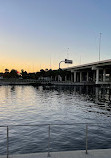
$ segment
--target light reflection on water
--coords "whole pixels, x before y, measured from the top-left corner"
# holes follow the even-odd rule
[[[104,89],[88,87],[43,87],[21,86],[0,86],[0,125],[18,125],[29,124],[59,124],[66,123],[64,124],[79,123],[105,123],[98,126],[89,126],[88,149],[105,148],[111,148],[111,135],[110,137],[111,130],[110,121],[111,117],[110,106],[110,89]],[[48,143],[48,126],[41,126],[39,127],[10,127],[9,139],[10,153],[32,153],[36,152],[47,151]],[[51,151],[56,151],[81,149],[85,149],[85,124],[80,124],[78,125],[70,125],[72,126],[64,125],[65,126],[55,125],[51,126]],[[6,154],[6,130],[3,130],[3,128],[0,128],[0,154]]]

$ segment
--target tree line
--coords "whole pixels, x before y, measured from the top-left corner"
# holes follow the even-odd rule
[[[48,69],[50,70],[46,69],[44,69],[46,70],[42,69],[38,72],[32,73],[28,73],[26,70],[25,72],[22,68],[21,72],[16,71],[18,70],[12,69],[10,72],[9,69],[6,68],[4,73],[2,73],[3,78],[8,78],[6,79],[10,78],[14,78],[29,79],[42,79],[48,77],[52,79],[50,80],[55,80],[55,77],[57,81],[57,77],[60,76],[62,77],[62,80],[66,80],[65,79],[66,74],[68,76],[69,74],[69,77],[71,72],[61,69],[56,70]]]

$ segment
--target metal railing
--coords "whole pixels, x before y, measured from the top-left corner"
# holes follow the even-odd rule
[[[88,126],[96,126],[104,124],[105,123],[76,123],[72,124],[36,124],[28,125],[30,124],[20,125],[14,125],[4,126],[6,125],[0,126],[1,129],[1,127],[5,127],[7,132],[6,146],[7,150],[6,151],[7,153],[6,154],[7,158],[9,158],[9,129],[13,127],[29,127],[34,126],[32,127],[39,126],[47,126],[48,128],[48,155],[46,156],[50,157],[51,156],[50,151],[50,136],[51,126],[56,126],[57,125],[61,126],[70,125],[68,126],[77,125],[82,125],[80,124],[85,125],[85,153],[88,154]]]

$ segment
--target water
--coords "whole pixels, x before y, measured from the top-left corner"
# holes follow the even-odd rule
[[[51,125],[51,134],[50,151],[61,151],[76,150],[85,149],[85,124],[75,124],[76,123],[103,123],[98,125],[88,125],[88,148],[90,149],[107,148],[111,148],[111,127],[110,96],[110,89],[103,89],[88,87],[52,87],[47,87],[19,86],[0,86],[0,125],[6,125],[43,124],[73,124],[75,125]],[[43,152],[48,150],[48,126],[44,125],[44,126],[33,126],[26,127],[22,126],[11,126],[9,129],[9,150],[10,154]],[[6,154],[6,128],[0,128],[0,154]]]

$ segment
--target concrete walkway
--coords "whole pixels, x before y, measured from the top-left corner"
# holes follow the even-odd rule
[[[98,150],[89,150],[87,155],[84,150],[77,151],[73,151],[57,152],[51,152],[50,155],[51,158],[111,158],[111,149],[102,149]],[[10,155],[9,158],[47,158],[47,153],[36,153],[34,154],[28,154],[14,155]],[[0,158],[5,158],[8,156],[0,156]]]

